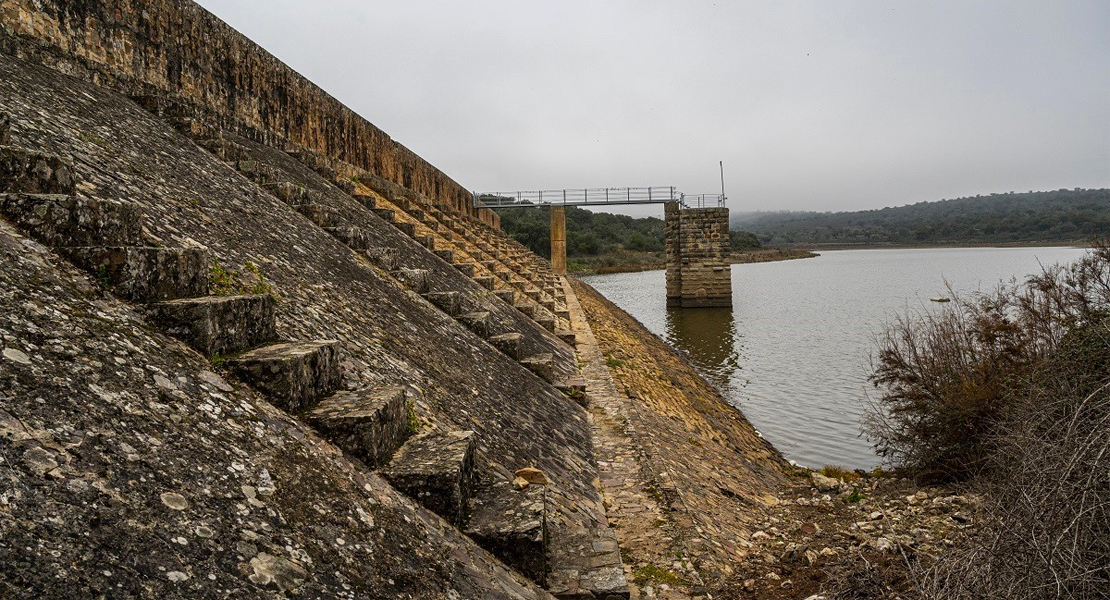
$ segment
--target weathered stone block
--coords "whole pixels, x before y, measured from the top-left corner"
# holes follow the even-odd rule
[[[417,235],[414,239],[420,244],[429,250],[435,250],[435,244],[434,237],[430,235]]]
[[[569,310],[564,307],[562,308],[557,307],[554,311],[555,316],[559,319],[566,321],[570,321],[570,314]]]
[[[365,254],[370,261],[379,268],[386,271],[391,271],[395,270],[396,264],[396,251],[391,248],[373,248],[366,250]]]
[[[25,194],[0,194],[0,210],[19,227],[35,239],[49,246],[142,246],[143,242],[141,230],[143,213],[139,206],[133,203],[111,200],[61,195]]]
[[[457,263],[453,266],[458,270],[464,275],[468,277],[473,277],[475,273],[475,265],[472,263]]]
[[[406,235],[413,238],[416,234],[416,224],[409,222],[396,222],[394,224],[397,229]]]
[[[377,201],[374,196],[363,194],[355,193],[357,194],[352,194],[352,197],[366,208],[370,209],[374,209],[377,205]]]
[[[316,203],[301,204],[296,206],[296,210],[315,224],[323,228],[329,228],[336,227],[340,221],[338,213],[336,210],[328,206]]]
[[[522,302],[514,305],[517,310],[526,316],[530,318],[535,317],[536,313],[536,305],[529,303]]]
[[[421,269],[399,269],[391,274],[407,288],[419,294],[424,294],[428,292],[430,288],[429,274],[427,270]]]
[[[477,276],[479,277],[474,277],[474,281],[479,285],[487,290],[494,290],[495,280],[492,276]]]
[[[449,263],[453,263],[454,259],[454,251],[450,249],[438,249],[433,251],[435,254],[445,261]]]
[[[372,212],[384,220],[389,223],[395,223],[395,213],[392,209],[384,208],[373,208]]]
[[[568,532],[549,540],[549,575],[547,583],[548,589],[556,598],[565,599],[600,598],[611,599],[628,599],[630,595],[620,555],[615,530],[605,527]]]
[[[270,295],[249,295],[245,296],[211,296],[174,300],[152,304],[149,308],[150,318],[164,328],[167,334],[182,340],[206,356],[239,352],[275,339],[275,302]]]
[[[307,194],[306,190],[303,186],[289,182],[272,182],[262,184],[262,187],[279,199],[287,204],[294,205],[300,204],[305,202],[307,198]]]
[[[494,290],[494,295],[499,298],[504,302],[511,305],[515,304],[515,291],[511,289],[500,289],[498,290]]]
[[[519,360],[521,356],[521,350],[523,335],[519,333],[507,333],[489,337],[489,341],[493,346],[506,355],[515,360]]]
[[[419,221],[425,221],[425,213],[423,210],[415,208],[409,211],[410,216]]]
[[[460,296],[458,292],[454,291],[449,291],[445,292],[429,292],[424,295],[432,304],[450,316],[454,316],[460,313]]]
[[[366,389],[350,392],[339,392],[325,399],[305,414],[305,419],[327,439],[343,450],[374,469],[389,462],[396,451],[410,434],[406,396],[403,387],[395,386],[382,389]]]
[[[209,288],[209,268],[212,262],[210,253],[204,249],[159,248],[149,247],[70,247],[60,249],[71,261],[90,271],[99,282],[108,287],[117,295],[138,302],[150,302],[207,295]]]
[[[550,332],[554,333],[555,329],[555,317],[549,313],[538,313],[532,318],[536,323]]]
[[[488,338],[491,332],[490,330],[491,324],[490,313],[485,311],[467,313],[459,316],[458,321],[473,332],[483,338]]]
[[[524,358],[519,361],[521,365],[549,383],[553,383],[555,375],[554,370],[554,356],[550,353],[545,353]]]
[[[494,483],[484,485],[475,492],[472,507],[472,514],[465,533],[482,547],[522,574],[541,585],[545,583],[547,567],[545,536],[544,486],[530,486],[518,491],[507,481],[502,480]]]
[[[555,383],[555,387],[568,397],[574,400],[579,404],[584,407],[588,406],[587,393],[587,383],[585,379],[581,377],[571,377],[571,378]]]
[[[351,226],[345,227],[324,227],[325,231],[352,249],[358,251],[369,249],[372,245],[373,240],[368,230],[359,227]]]
[[[290,412],[298,412],[315,404],[318,400],[335,392],[342,382],[342,370],[339,354],[340,343],[335,340],[321,340],[317,341],[281,343],[256,349],[227,360],[228,365],[252,385],[268,395],[274,404]]]
[[[558,330],[554,333],[564,342],[571,346],[575,346],[577,341],[576,335],[573,331],[565,330]]]
[[[445,433],[432,432],[416,436],[403,445],[382,474],[396,488],[453,524],[462,525],[466,521],[468,500],[472,494],[475,478],[473,457],[475,442],[474,431],[457,431]]]
[[[534,301],[539,302],[541,298],[542,294],[541,290],[537,288],[530,288],[525,290],[525,293],[527,297]]]
[[[71,167],[57,157],[10,146],[0,146],[0,192],[43,194],[55,194],[72,195],[75,190],[75,182]]]

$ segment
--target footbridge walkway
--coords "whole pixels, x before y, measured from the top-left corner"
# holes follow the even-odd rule
[[[566,207],[664,204],[665,224],[664,230],[667,272],[667,300],[670,307],[708,307],[732,305],[731,271],[728,260],[729,242],[727,198],[724,194],[687,194],[680,192],[673,186],[650,187],[582,188],[505,192],[473,192],[474,206],[478,208],[551,208],[550,242],[552,271],[557,274],[566,275]]]

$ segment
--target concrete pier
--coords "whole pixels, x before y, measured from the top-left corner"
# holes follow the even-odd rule
[[[665,212],[666,287],[668,307],[732,307],[731,269],[728,259],[729,245],[728,209],[722,207],[681,209],[677,203],[666,203]]]

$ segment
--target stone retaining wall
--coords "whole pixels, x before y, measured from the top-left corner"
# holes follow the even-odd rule
[[[493,210],[472,208],[472,193],[209,12],[189,0],[146,0],[140,4],[123,0],[0,0],[0,50],[129,95],[166,95],[211,117],[222,127],[272,145],[297,144],[366,170],[424,195],[437,204],[472,216],[496,227],[500,222]]]

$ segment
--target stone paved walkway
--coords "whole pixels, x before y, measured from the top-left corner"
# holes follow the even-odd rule
[[[577,339],[576,350],[583,377],[586,381],[594,445],[600,473],[600,486],[610,526],[616,530],[632,598],[687,599],[697,597],[694,593],[702,588],[698,574],[685,559],[687,553],[675,522],[675,514],[662,500],[660,483],[651,473],[627,414],[628,397],[619,391],[610,374],[603,354],[571,286],[563,280],[572,327]]]

